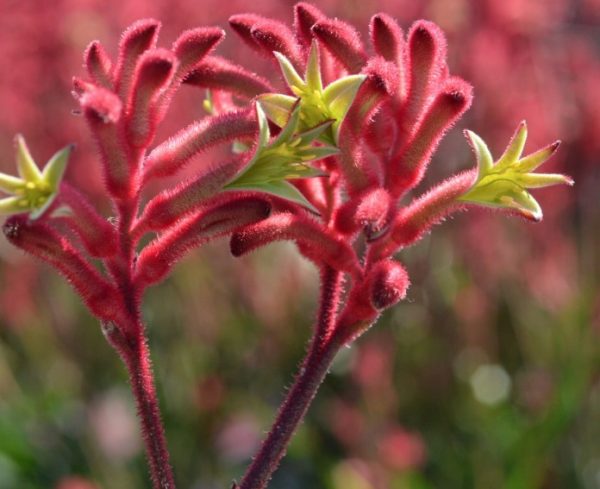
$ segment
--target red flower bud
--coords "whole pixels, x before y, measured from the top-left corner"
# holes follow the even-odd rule
[[[123,34],[119,46],[119,52],[114,74],[115,84],[115,91],[119,94],[122,99],[126,99],[131,83],[133,79],[138,59],[145,51],[155,47],[158,37],[158,33],[160,29],[160,23],[154,19],[138,20],[127,28]]]
[[[65,238],[61,236],[48,225],[39,221],[29,221],[26,216],[20,215],[9,218],[3,226],[3,231],[8,240],[15,246],[50,264],[60,272],[70,283],[93,314],[104,321],[118,321],[121,317],[122,313],[119,299],[115,289],[108,281],[97,272]]]
[[[226,113],[212,117],[207,117],[198,122],[193,123],[155,148],[147,158],[144,167],[144,182],[152,178],[169,176],[174,174],[195,156],[219,144],[230,142],[237,139],[256,135],[257,127],[254,110],[241,110]]]
[[[410,283],[407,272],[401,264],[393,260],[385,260],[379,262],[372,267],[367,277],[371,302],[376,309],[380,310],[388,308],[405,298],[408,287]]]
[[[247,161],[241,157],[218,166],[205,168],[196,179],[179,185],[175,188],[164,191],[152,199],[145,208],[132,233],[137,236],[149,231],[164,229],[180,219],[187,214],[194,212],[206,204],[207,200],[217,194],[245,165]]]
[[[172,49],[178,60],[178,67],[175,78],[180,81],[187,77],[191,70],[197,66],[225,37],[225,33],[222,29],[215,27],[204,27],[184,31],[174,43]]]
[[[177,225],[146,246],[139,256],[136,268],[136,282],[142,286],[147,286],[163,279],[180,259],[189,251],[215,238],[229,234],[249,225],[266,218],[269,214],[271,206],[264,198],[231,196],[233,197],[204,209],[198,213],[180,221]]]
[[[100,215],[98,213],[93,206],[82,194],[72,187],[63,183],[60,190],[59,199],[71,208],[72,214],[65,217],[59,217],[53,218],[65,221],[69,226],[80,238],[85,248],[92,256],[99,257],[111,257],[117,252],[118,240],[116,230],[113,225]]]
[[[177,61],[174,55],[169,51],[163,49],[147,50],[139,59],[132,83],[126,110],[126,120],[127,142],[135,148],[146,148],[153,140],[157,126],[160,121],[159,106],[160,96],[165,88],[169,86],[173,78]]]
[[[356,196],[350,200],[341,207],[336,217],[336,229],[346,234],[351,234],[362,229],[368,238],[377,236],[384,230],[387,225],[390,214],[394,209],[394,201],[386,190],[382,188],[374,188]]]
[[[230,243],[231,251],[234,256],[241,256],[251,252],[258,248],[277,241],[288,240],[296,242],[304,255],[319,265],[326,264],[335,269],[353,274],[360,274],[360,266],[353,250],[344,240],[333,237],[329,231],[313,220],[304,216],[287,213],[281,213],[272,216],[233,235]]]
[[[221,90],[225,91],[248,98],[253,98],[260,94],[275,91],[267,80],[223,58],[215,56],[208,56],[201,64],[191,71],[189,75],[185,78],[184,83],[214,90]]]
[[[367,60],[366,52],[358,32],[354,27],[347,23],[336,19],[322,19],[312,26],[312,31],[314,34],[336,59],[351,73],[359,73]]]
[[[419,184],[422,179],[430,159],[446,132],[461,115],[470,107],[472,100],[472,87],[459,78],[450,78],[445,82],[443,87],[432,102],[413,135],[393,159],[396,166],[389,169],[389,184],[392,194],[399,197],[405,192]]]
[[[90,77],[95,83],[108,89],[112,89],[113,87],[111,72],[111,60],[102,46],[99,41],[93,41],[87,48],[84,54],[84,64]]]
[[[304,48],[308,49],[312,42],[313,37],[312,28],[318,21],[325,20],[326,16],[316,7],[308,3],[301,2],[294,5],[294,26],[297,40]]]

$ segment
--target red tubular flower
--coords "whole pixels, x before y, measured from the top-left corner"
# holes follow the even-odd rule
[[[372,17],[369,27],[369,31],[372,44],[376,52],[386,60],[395,64],[401,70],[399,83],[402,88],[405,84],[405,71],[406,63],[404,34],[402,30],[398,25],[396,21],[387,14],[381,13]]]
[[[392,166],[388,174],[390,191],[394,195],[398,197],[419,184],[424,175],[430,160],[445,133],[453,124],[470,106],[472,99],[472,87],[458,78],[450,78],[444,82],[440,91],[431,103],[412,136],[393,158]]]
[[[157,42],[160,25],[158,21],[151,19],[137,21],[133,24],[123,33],[119,47],[117,62],[114,72],[115,90],[123,100],[129,92],[129,88],[133,80],[138,58],[146,51],[155,47]]]
[[[344,240],[334,237],[317,223],[313,220],[303,216],[286,213],[280,213],[272,216],[233,235],[230,245],[233,256],[241,256],[251,252],[260,247],[276,241],[291,240],[302,246],[302,250],[307,257],[319,264],[326,264],[336,269],[353,274],[360,274],[360,267],[353,251]]]
[[[339,145],[341,152],[339,163],[345,178],[348,192],[353,197],[366,189],[383,183],[386,171],[380,160],[372,158],[364,144],[370,142],[376,145],[382,142],[381,134],[373,135],[366,130],[373,122],[375,115],[382,105],[395,95],[398,87],[397,82],[398,73],[396,67],[392,64],[378,57],[369,60],[362,72],[366,77],[357,94],[355,100],[347,114],[341,127]]]
[[[261,49],[266,54],[270,57],[274,51],[280,52],[295,63],[300,63],[300,51],[298,46],[295,41],[293,33],[285,24],[269,19],[265,19],[253,24],[251,34],[256,43]]]
[[[114,226],[98,213],[91,203],[78,191],[69,185],[63,184],[60,190],[60,201],[67,205],[72,212],[64,217],[58,217],[54,219],[64,220],[69,226],[80,238],[82,243],[91,256],[105,258],[113,256],[116,254],[118,246],[118,237]]]
[[[248,46],[275,61],[283,74],[272,82],[211,53],[224,36],[222,29],[208,27],[185,31],[169,49],[156,48],[160,24],[153,20],[140,20],[124,32],[114,65],[98,41],[91,43],[83,56],[90,81],[74,79],[74,93],[101,152],[105,182],[116,215],[115,226],[98,214],[87,200],[65,184],[57,195],[70,149],[58,152],[42,170],[32,159],[21,137],[17,149],[18,177],[0,173],[0,190],[11,195],[0,200],[0,212],[16,214],[4,224],[4,233],[13,244],[51,264],[70,281],[91,311],[103,321],[103,330],[127,366],[138,407],[155,488],[174,488],[150,367],[140,302],[144,288],[164,279],[185,253],[217,237],[230,236],[231,253],[238,257],[275,241],[288,240],[320,268],[322,283],[319,311],[309,353],[268,437],[236,489],[264,489],[340,347],[354,340],[374,323],[382,311],[405,298],[409,280],[406,270],[392,255],[420,239],[448,215],[471,204],[499,208],[539,221],[543,210],[528,190],[573,181],[562,174],[534,172],[557,150],[555,144],[523,157],[528,128],[522,122],[503,155],[495,161],[484,140],[467,130],[479,167],[452,177],[406,205],[400,199],[421,182],[432,157],[446,131],[463,115],[472,102],[472,87],[448,72],[445,36],[434,23],[418,20],[406,36],[393,18],[379,13],[371,19],[369,30],[374,56],[369,54],[354,26],[328,17],[309,3],[295,5],[293,30],[281,22],[252,14],[231,16],[229,24]],[[211,115],[192,123],[152,149],[156,132],[175,92],[183,84],[210,89],[204,106]],[[219,165],[203,162],[193,178],[150,197],[146,205],[141,197],[151,180],[172,176],[210,148],[233,142],[232,155]],[[96,257],[107,272],[106,278],[92,266],[87,255]],[[151,230],[158,236],[143,248],[140,237]],[[70,207],[70,215],[60,214],[55,200]],[[74,232],[60,235],[66,224]],[[287,87],[276,88],[282,77]]]
[[[92,86],[88,84],[83,94],[79,97],[79,101],[99,149],[103,164],[104,178],[107,189],[114,197],[122,199],[127,197],[131,190],[131,175],[130,166],[125,146],[119,131],[118,124],[121,120],[122,102],[116,94],[104,88]]]
[[[256,39],[252,35],[252,30],[255,25],[268,19],[259,15],[253,14],[238,14],[230,17],[228,20],[230,26],[243,41],[251,48],[264,54],[262,47],[256,43]]]
[[[243,158],[236,158],[218,166],[205,169],[196,179],[182,184],[174,188],[161,192],[147,204],[142,215],[137,222],[132,232],[135,236],[140,236],[146,232],[153,230],[162,230],[175,223],[183,217],[206,205],[207,200],[219,193],[228,182],[246,166],[247,160]]]
[[[294,7],[294,28],[298,43],[306,49],[310,47],[313,38],[312,27],[318,22],[326,18],[324,14],[316,7],[311,4],[303,2],[299,2]]]
[[[107,321],[121,321],[123,313],[119,296],[113,286],[94,269],[66,239],[61,236],[48,225],[41,222],[28,220],[24,215],[10,217],[3,225],[3,232],[7,239],[15,246],[50,264],[62,275],[67,279],[92,313],[100,319]]]
[[[367,55],[363,43],[361,42],[359,33],[354,27],[347,23],[336,19],[321,19],[312,26],[312,32],[336,59],[347,69],[349,73],[359,73],[367,60]]]
[[[370,251],[370,259],[378,259],[392,255],[402,248],[409,246],[417,241],[430,231],[431,227],[441,222],[451,213],[465,207],[465,204],[458,200],[473,184],[476,178],[476,170],[471,170],[459,174],[434,187],[427,193],[411,202],[407,207],[400,209],[387,234],[374,243]]]
[[[146,148],[153,139],[159,122],[159,113],[161,97],[164,90],[171,82],[177,69],[177,60],[174,54],[166,50],[157,49],[147,51],[140,56],[133,79],[126,107],[125,126],[128,144],[137,148]]]
[[[256,133],[257,127],[254,111],[242,110],[226,113],[212,117],[207,117],[198,122],[194,122],[155,148],[146,159],[144,167],[144,182],[152,178],[163,177],[173,175],[178,171],[194,157],[216,145],[233,141],[237,139],[252,136]]]
[[[203,61],[208,54],[224,39],[225,35],[223,29],[212,27],[204,27],[184,31],[173,44],[172,51],[178,60],[178,68],[176,72],[175,79],[180,82],[186,78],[189,74],[199,63]]]
[[[446,71],[446,42],[444,34],[438,26],[430,22],[424,21],[418,21],[413,24],[408,35],[408,58],[409,74],[406,104],[402,108],[402,115],[400,131],[401,135],[410,135],[412,127],[418,119],[430,98],[436,92],[440,78]]]
[[[265,219],[269,214],[271,207],[268,201],[263,198],[241,196],[232,198],[208,207],[198,213],[180,221],[169,230],[144,248],[137,261],[135,282],[142,288],[163,280],[177,262],[188,252],[198,246],[218,237],[229,234],[249,225]]]
[[[215,56],[208,56],[183,80],[187,84],[215,90],[224,90],[249,99],[253,98],[260,94],[273,91],[273,88],[267,80],[247,70],[242,67],[223,58]]]
[[[111,74],[112,63],[109,57],[99,41],[93,41],[86,50],[84,54],[84,64],[91,79],[98,85],[111,90],[113,82]]]

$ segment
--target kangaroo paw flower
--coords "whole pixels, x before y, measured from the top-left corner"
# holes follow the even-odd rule
[[[540,205],[527,189],[544,187],[559,184],[573,185],[573,180],[569,177],[561,174],[541,173],[532,173],[554,154],[561,143],[557,141],[527,156],[522,156],[527,136],[527,127],[524,120],[518,127],[504,154],[494,163],[493,158],[487,145],[478,135],[471,131],[464,132],[472,146],[476,156],[478,165],[478,177],[473,185],[459,200],[490,207],[510,209],[530,220],[541,221],[543,214]]]
[[[304,79],[298,73],[290,61],[285,56],[278,52],[274,53],[278,60],[285,79],[290,89],[296,97],[278,94],[265,94],[259,98],[268,117],[276,124],[283,127],[287,120],[286,114],[290,113],[298,98],[300,107],[300,129],[305,130],[329,120],[333,120],[331,128],[322,135],[322,140],[328,143],[337,145],[341,125],[362,83],[366,79],[366,75],[352,75],[341,78],[333,82],[324,88],[322,82],[317,45],[314,41],[311,47]]]
[[[0,190],[13,195],[0,200],[0,214],[17,214],[29,212],[31,219],[38,219],[50,206],[56,197],[65,171],[69,156],[73,146],[68,146],[54,154],[42,170],[37,166],[30,153],[23,137],[18,134],[16,141],[18,178],[0,172]]]
[[[310,129],[298,132],[300,124],[301,110],[300,106],[296,106],[279,135],[272,141],[266,116],[261,103],[257,103],[256,107],[259,130],[258,146],[253,157],[248,165],[231,182],[226,185],[225,189],[247,189],[264,191],[301,204],[317,212],[307,199],[287,180],[324,175],[320,170],[309,165],[309,162],[318,160],[339,153],[337,147],[326,145],[315,146],[314,144],[330,127],[333,121],[328,120]]]

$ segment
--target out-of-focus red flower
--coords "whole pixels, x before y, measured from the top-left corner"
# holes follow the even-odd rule
[[[403,471],[413,469],[417,469],[423,465],[426,459],[426,449],[424,441],[418,434],[408,432],[401,428],[393,428],[382,437],[378,444],[378,451],[382,461],[384,463],[396,470]]]
[[[88,480],[77,476],[62,478],[55,487],[55,489],[98,489],[98,486],[97,486]]]

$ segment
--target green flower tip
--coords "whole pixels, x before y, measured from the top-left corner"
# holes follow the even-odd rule
[[[465,131],[465,135],[470,143],[475,153],[478,166],[478,175],[473,185],[459,200],[470,202],[485,206],[512,209],[527,218],[534,221],[541,221],[543,213],[539,204],[527,189],[544,187],[559,184],[574,185],[573,180],[569,177],[561,174],[539,173],[532,173],[540,166],[548,160],[556,151],[560,144],[560,140],[526,156],[522,156],[523,151],[527,137],[527,127],[524,120],[518,127],[508,146],[500,158],[494,163],[490,150],[481,137],[471,131]]]
[[[256,104],[257,117],[259,128],[259,139],[254,155],[248,165],[229,183],[224,187],[228,189],[249,189],[267,192],[300,203],[316,212],[314,208],[296,188],[286,180],[321,176],[325,176],[322,171],[309,165],[309,162],[318,160],[339,153],[336,147],[324,144],[314,145],[318,140],[332,125],[333,121],[329,120],[307,130],[300,130],[300,108],[299,104],[294,107],[279,135],[272,140],[268,122],[262,102]]]
[[[58,192],[73,145],[68,146],[54,154],[41,171],[33,159],[22,135],[17,135],[15,139],[18,177],[0,173],[0,190],[12,196],[0,199],[0,214],[7,215],[29,212],[31,219],[37,219],[50,207]]]
[[[304,78],[300,76],[288,58],[278,52],[274,52],[286,81],[294,96],[279,94],[266,94],[258,97],[268,118],[280,127],[285,125],[293,108],[300,104],[299,123],[300,130],[305,130],[316,126],[326,121],[333,121],[330,128],[321,135],[321,140],[329,144],[337,145],[341,125],[362,83],[366,79],[366,75],[352,75],[344,77],[333,82],[324,88],[322,82],[317,43],[313,40]]]

